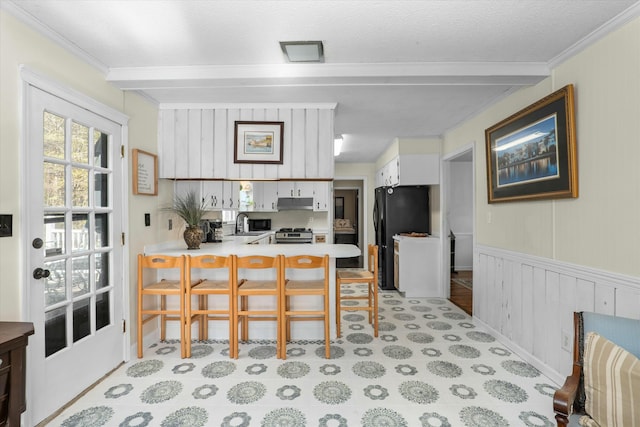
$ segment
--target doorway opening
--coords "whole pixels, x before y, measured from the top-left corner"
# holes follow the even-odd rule
[[[334,198],[333,229],[334,243],[339,244],[352,244],[358,246],[362,252],[364,239],[363,234],[363,229],[365,225],[363,218],[360,196],[362,189],[362,181],[334,181]],[[337,260],[336,267],[341,268],[363,268],[363,257],[362,254],[358,257],[346,258],[341,258]]]
[[[448,292],[450,300],[471,316],[473,312],[473,258],[474,236],[474,187],[474,155],[473,144],[444,159],[445,182],[447,183],[444,196],[445,200],[445,229],[448,234],[446,253],[451,255],[445,258],[448,265],[446,272],[450,279],[444,282],[449,284]]]

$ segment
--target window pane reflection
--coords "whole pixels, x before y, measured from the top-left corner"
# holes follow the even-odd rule
[[[110,295],[109,291],[104,293],[96,295],[96,331],[110,324]]]
[[[44,232],[45,250],[46,256],[50,256],[59,255],[65,253],[65,213],[51,213],[49,214],[45,214],[44,219]]]
[[[44,279],[45,305],[47,307],[62,301],[66,300],[66,275],[65,260],[57,260],[57,261],[44,262],[44,269],[49,270],[50,274],[49,277]]]
[[[108,198],[109,194],[108,179],[109,175],[105,173],[96,173],[94,183],[95,188],[94,191],[94,203],[96,207],[108,207]]]
[[[98,130],[94,130],[94,165],[98,167],[107,168],[108,166],[108,135],[103,133]]]
[[[73,121],[71,126],[72,140],[71,161],[78,163],[88,164],[89,158],[88,152],[89,144],[89,128],[74,122]]]
[[[72,168],[72,206],[77,207],[85,207],[89,206],[89,172],[87,169],[77,168]]]
[[[61,159],[65,159],[65,119],[50,113],[45,112],[43,116],[43,155],[46,157]]]
[[[87,336],[91,333],[90,314],[90,299],[88,298],[73,304],[73,343]]]
[[[80,257],[72,259],[72,284],[73,296],[74,298],[80,295],[87,294],[90,290],[89,260],[89,256]]]
[[[95,265],[96,289],[101,289],[101,288],[109,286],[110,283],[109,278],[109,253],[99,253],[95,255]]]
[[[45,313],[45,356],[49,356],[65,348],[66,346],[66,308],[62,307]]]
[[[65,169],[64,165],[56,164],[48,162],[44,162],[43,167],[43,192],[44,198],[43,202],[45,207],[60,207],[65,206]]]
[[[89,227],[88,214],[73,214],[72,231],[72,252],[84,251],[89,249],[89,232],[88,234]]]
[[[95,223],[96,221],[95,230],[95,247],[97,248],[106,247],[110,245],[109,238],[109,230],[108,213],[103,213],[101,214],[95,214]]]

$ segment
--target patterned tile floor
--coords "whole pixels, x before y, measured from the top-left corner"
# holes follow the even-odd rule
[[[556,387],[534,367],[523,361],[490,335],[476,326],[468,315],[445,299],[423,298],[404,298],[395,292],[380,292],[380,333],[376,340],[364,315],[357,312],[344,312],[343,337],[332,342],[332,359],[323,359],[323,342],[296,342],[287,344],[288,358],[284,362],[275,358],[275,343],[255,341],[242,346],[239,360],[228,360],[228,342],[214,341],[193,343],[192,359],[180,359],[178,342],[161,342],[148,347],[143,359],[132,359],[64,411],[48,425],[55,426],[288,426],[344,427],[349,426],[468,426],[553,426],[552,396]]]

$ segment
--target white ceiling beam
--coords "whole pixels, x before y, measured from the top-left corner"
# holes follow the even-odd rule
[[[108,81],[123,89],[133,90],[158,88],[217,87],[297,86],[384,85],[453,85],[496,84],[531,85],[550,75],[550,69],[546,63],[516,62],[449,62],[444,63],[344,64],[288,64],[266,65],[227,66],[142,67],[126,68],[111,68],[107,74]]]

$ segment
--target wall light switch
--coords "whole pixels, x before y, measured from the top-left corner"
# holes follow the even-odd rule
[[[145,220],[145,226],[150,226],[150,213],[145,213],[144,222]]]
[[[11,237],[12,235],[12,215],[0,215],[0,237]]]

